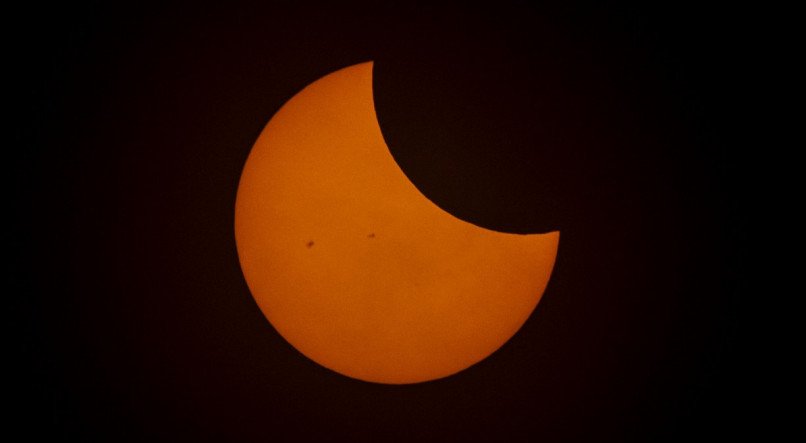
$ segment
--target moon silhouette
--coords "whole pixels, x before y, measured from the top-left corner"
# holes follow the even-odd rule
[[[377,121],[372,92],[372,61],[344,68],[315,81],[289,100],[271,119],[255,143],[243,169],[235,205],[235,234],[239,260],[249,289],[266,318],[287,341],[308,358],[340,374],[365,381],[393,384],[416,383],[445,377],[467,368],[494,353],[521,328],[540,300],[550,278],[558,248],[559,232],[525,235],[496,232],[462,221],[432,203],[412,184],[390,154]]]

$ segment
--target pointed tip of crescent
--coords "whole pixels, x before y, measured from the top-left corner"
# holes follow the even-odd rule
[[[544,232],[535,233],[521,234],[526,237],[533,238],[549,239],[549,240],[555,242],[553,243],[559,244],[560,236],[560,230]]]

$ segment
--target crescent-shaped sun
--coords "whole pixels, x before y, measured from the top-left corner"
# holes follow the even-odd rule
[[[341,374],[366,381],[396,384],[422,382],[454,374],[489,356],[514,335],[534,310],[548,283],[557,252],[560,232],[524,235],[495,232],[458,219],[430,202],[408,179],[389,152],[377,121],[372,93],[372,62],[343,68],[312,83],[287,102],[268,123],[254,145],[243,170],[236,198],[235,235],[240,264],[252,295],[267,319],[292,346],[314,361]]]

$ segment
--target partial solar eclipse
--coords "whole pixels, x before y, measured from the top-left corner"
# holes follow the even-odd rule
[[[411,183],[389,152],[376,118],[372,87],[372,62],[344,68],[315,81],[287,102],[271,119],[255,143],[242,172],[235,207],[235,235],[240,264],[250,291],[266,318],[291,345],[317,363],[343,375],[371,382],[398,384],[422,382],[449,376],[473,365],[496,351],[519,330],[537,305],[549,281],[558,248],[559,232],[525,235],[496,232],[462,221],[432,203]]]

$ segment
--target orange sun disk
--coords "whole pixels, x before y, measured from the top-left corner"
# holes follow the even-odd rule
[[[391,156],[376,119],[372,90],[372,62],[347,67],[314,82],[286,103],[269,122],[253,147],[243,171],[236,200],[235,233],[240,263],[251,293],[267,319],[288,342],[312,360],[343,375],[372,382],[399,384],[427,381],[454,374],[489,356],[518,331],[537,305],[548,283],[558,247],[559,232],[524,235],[494,232],[460,220],[434,205],[414,187]]]

